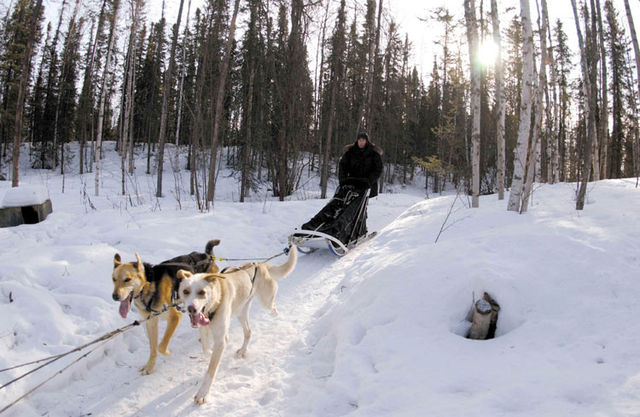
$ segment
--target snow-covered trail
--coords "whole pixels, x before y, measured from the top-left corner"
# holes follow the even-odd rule
[[[145,332],[140,326],[119,336],[66,372],[65,377],[57,378],[31,396],[38,415],[61,416],[198,416],[203,415],[246,416],[282,416],[281,410],[288,396],[296,393],[296,375],[306,373],[303,367],[314,366],[304,361],[306,330],[315,317],[320,314],[328,296],[342,279],[340,272],[344,265],[355,262],[369,241],[343,258],[336,258],[327,251],[318,251],[309,255],[300,254],[297,267],[291,275],[280,282],[276,304],[281,314],[274,318],[255,301],[250,317],[253,334],[246,359],[236,359],[235,352],[242,342],[242,332],[236,320],[232,322],[229,342],[206,404],[197,407],[192,400],[209,360],[202,355],[197,330],[190,328],[188,320],[184,318],[170,344],[173,354],[168,357],[159,356],[155,372],[149,376],[141,376],[137,369],[147,361],[148,349]],[[98,211],[94,216],[105,216],[104,226],[88,231],[87,240],[100,239],[123,255],[124,260],[130,260],[136,250],[147,261],[155,262],[182,252],[202,249],[192,244],[202,245],[210,238],[218,237],[223,241],[215,250],[216,255],[229,258],[270,256],[284,248],[288,231],[313,215],[325,203],[321,199],[280,203],[275,202],[238,204],[221,202],[217,204],[213,214],[190,214],[186,212],[165,212],[166,216],[146,216],[144,210],[131,210],[129,220],[123,224],[105,218],[109,216]],[[413,195],[384,194],[369,203],[369,230],[380,230],[422,197]],[[99,281],[104,300],[110,298],[112,253],[100,255],[93,280]],[[117,306],[115,302],[110,307],[117,326],[128,324],[139,316],[134,312],[125,321],[118,317]],[[183,231],[178,235],[166,237],[164,248],[159,250],[158,237],[163,235],[163,229]],[[40,243],[53,248],[61,243],[60,236],[50,234]],[[67,227],[77,227],[81,219],[68,217],[68,225],[57,225],[58,230]],[[282,256],[271,261],[276,264],[285,261]]]

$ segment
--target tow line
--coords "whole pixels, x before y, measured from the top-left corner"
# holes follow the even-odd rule
[[[0,373],[30,365],[45,362],[45,363],[25,373],[1,386],[0,391],[17,381],[55,362],[60,359],[73,353],[78,352],[92,345],[102,342],[102,343],[79,357],[52,375],[0,410],[0,415],[10,408],[58,375],[61,374],[74,364],[86,357],[93,352],[104,345],[116,336],[153,318],[156,316],[165,312],[172,307],[178,307],[177,302],[169,306],[165,306],[163,310],[150,315],[147,319],[141,320],[137,320],[127,325],[107,333],[94,340],[63,353],[28,362],[3,369],[0,369]]]

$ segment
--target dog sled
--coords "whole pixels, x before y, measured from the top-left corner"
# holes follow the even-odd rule
[[[312,218],[289,236],[289,243],[295,244],[302,253],[310,253],[318,249],[327,248],[336,256],[342,257],[351,249],[363,242],[375,236],[375,232],[368,234],[366,224],[369,187],[368,181],[362,179],[350,178],[340,185],[333,198]]]

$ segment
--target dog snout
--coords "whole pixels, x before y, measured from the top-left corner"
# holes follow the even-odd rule
[[[191,314],[195,314],[196,312],[196,310],[194,306],[193,305],[189,305],[187,309],[190,315]]]
[[[119,301],[120,299],[119,295],[117,293],[113,293],[112,296],[113,300],[115,301]]]

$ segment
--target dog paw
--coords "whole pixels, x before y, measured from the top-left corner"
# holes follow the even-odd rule
[[[279,313],[276,307],[273,307],[270,312],[271,316],[275,317],[278,316]]]
[[[171,350],[167,348],[168,349],[163,350],[160,348],[159,347],[158,352],[161,354],[165,356],[169,356],[172,355],[172,354]]]
[[[246,349],[238,349],[240,350],[236,351],[236,358],[242,359],[246,358]]]
[[[205,403],[206,402],[207,390],[201,388],[194,397],[194,402],[199,405],[201,405]]]
[[[148,375],[152,373],[154,368],[154,364],[151,364],[147,363],[146,365],[140,368],[140,371],[142,375]]]

